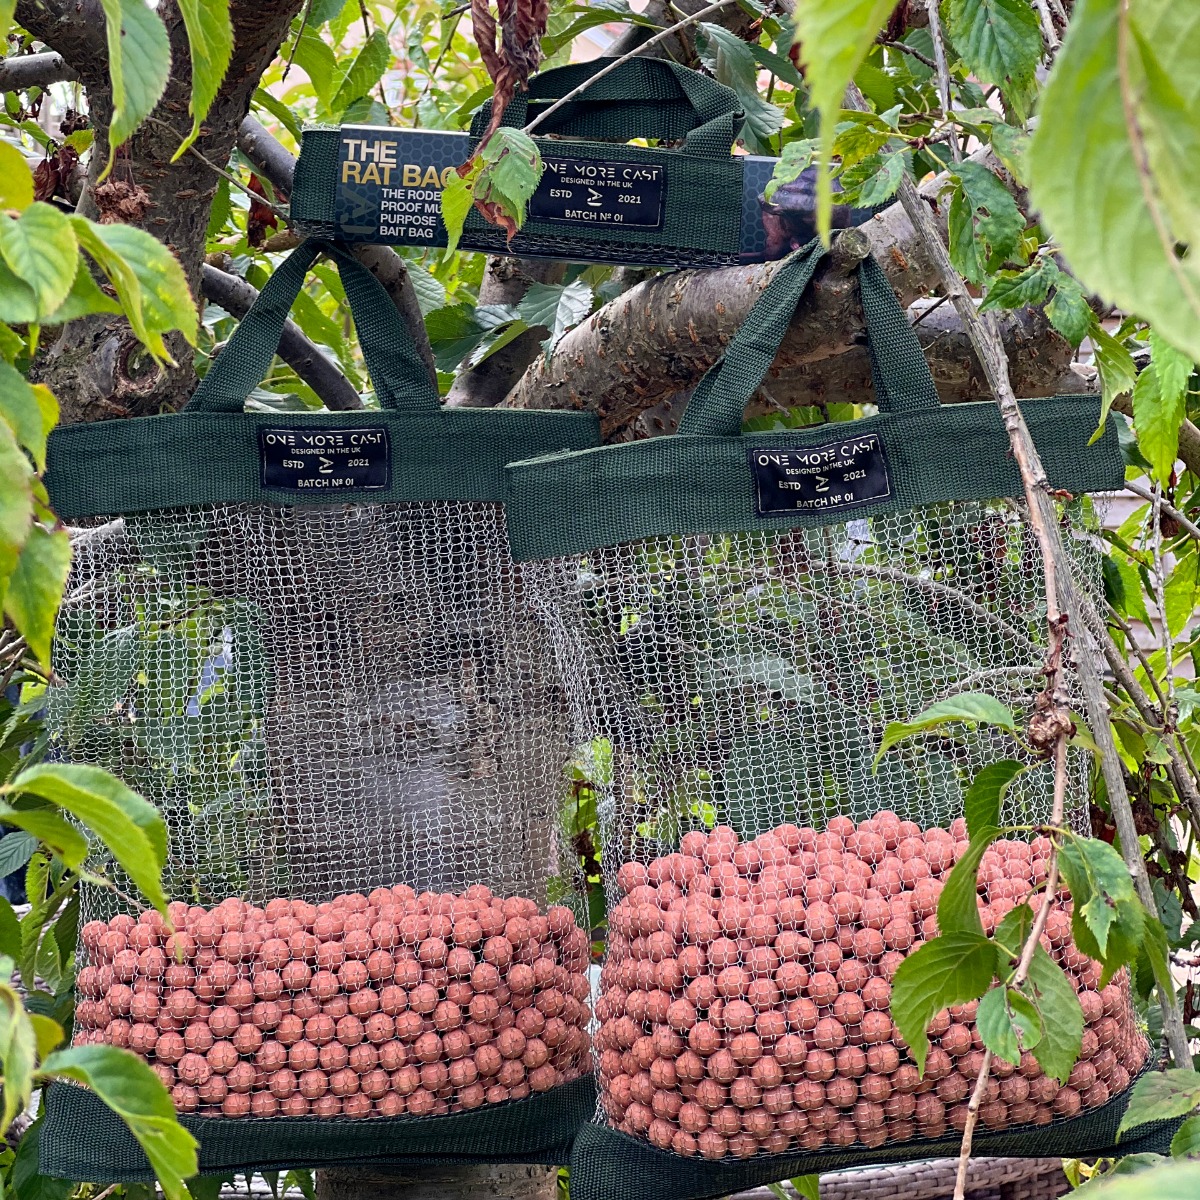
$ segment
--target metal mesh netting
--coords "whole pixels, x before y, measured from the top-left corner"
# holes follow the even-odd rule
[[[1021,729],[1044,659],[1044,579],[1037,546],[1016,505],[1000,502],[946,504],[821,528],[659,538],[601,549],[576,562],[547,561],[526,576],[559,653],[564,682],[597,775],[610,924],[596,1042],[602,1094],[600,1120],[680,1154],[719,1158],[903,1141],[960,1128],[982,1048],[969,1004],[937,1019],[929,1071],[922,1082],[888,1014],[891,976],[909,948],[934,935],[941,882],[966,847],[963,795],[979,768],[1006,757],[1031,763],[1004,799],[1006,822],[1040,823],[1049,812],[1053,773],[1002,729],[961,725],[904,742],[875,762],[886,723],[911,719],[938,700],[971,691],[988,691],[1014,708]],[[1103,1103],[1125,1087],[1148,1056],[1124,980],[1098,991],[1099,969],[1070,946],[1069,919],[1054,913],[1049,942],[1081,992],[1088,1024],[1081,1061],[1066,1088],[1044,1077],[1033,1058],[997,1066],[982,1115],[987,1129],[1049,1123]],[[1044,878],[1047,841],[998,843],[983,860],[980,905],[989,932]],[[1097,558],[1089,548],[1090,501],[1063,514],[1085,586],[1095,586]],[[1086,764],[1072,751],[1068,814],[1077,829],[1086,825]]]
[[[502,506],[492,503],[414,502],[310,508],[231,503],[97,521],[75,538],[75,561],[57,630],[47,718],[60,756],[109,768],[162,811],[170,834],[165,882],[180,939],[169,944],[156,913],[115,917],[134,911],[107,890],[85,890],[77,1039],[127,1043],[153,1060],[184,1110],[240,1115],[426,1115],[530,1094],[577,1075],[586,1063],[587,940],[567,908],[545,908],[570,889],[559,868],[557,815],[568,748],[567,721],[545,640],[523,602],[520,572],[508,554]]]

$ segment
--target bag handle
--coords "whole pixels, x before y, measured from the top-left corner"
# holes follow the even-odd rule
[[[816,239],[784,261],[726,349],[722,359],[710,368],[693,392],[679,426],[679,434],[714,436],[738,436],[746,405],[760,387],[775,358],[798,305],[826,251]],[[940,401],[922,348],[880,265],[868,256],[857,268],[877,405],[882,412],[902,413],[936,409]]]
[[[379,281],[341,245],[321,238],[308,238],[291,253],[274,272],[183,410],[187,412],[242,412],[246,398],[269,372],[285,322],[312,266],[322,253],[337,264],[367,368],[382,408],[412,412],[439,412],[440,398],[408,329]]]
[[[537,129],[538,135],[551,133],[585,139],[629,139],[642,137],[669,140],[685,138],[684,153],[727,158],[741,125],[742,108],[733,90],[670,60],[633,58],[599,79]],[[502,125],[522,127],[553,103],[586,82],[608,63],[603,59],[553,68],[530,79],[528,93],[516,93],[505,110]],[[490,99],[476,112],[471,129],[472,138],[480,139],[492,116]]]

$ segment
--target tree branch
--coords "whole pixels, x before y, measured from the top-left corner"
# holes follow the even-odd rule
[[[107,52],[105,16],[99,0],[18,0],[15,10],[15,21],[62,58],[69,67],[85,80],[103,80],[107,73]]]
[[[44,88],[57,82],[78,80],[79,75],[57,52],[49,51],[40,53],[8,57],[0,60],[0,92],[12,92],[35,87]]]
[[[362,409],[362,403],[358,394],[333,361],[289,319],[285,323],[278,347],[278,354],[317,395],[329,410],[339,411]],[[244,318],[258,297],[258,291],[246,281],[206,263],[202,269],[201,284],[205,298],[239,319]]]
[[[432,379],[436,379],[436,367],[416,294],[404,259],[389,246],[357,245],[352,248],[355,257],[374,274],[385,289],[409,330]],[[237,145],[259,173],[275,187],[289,195],[293,186],[296,158],[253,116],[247,115],[239,125]]]

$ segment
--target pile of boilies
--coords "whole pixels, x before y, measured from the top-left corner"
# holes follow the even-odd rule
[[[744,843],[728,826],[684,835],[678,853],[621,866],[597,1013],[601,1104],[614,1127],[678,1154],[716,1159],[937,1138],[964,1127],[968,1099],[984,1055],[973,1002],[944,1011],[934,1021],[923,1079],[889,1015],[892,978],[906,954],[937,933],[936,910],[945,877],[967,848],[965,823],[924,830],[888,811],[859,824],[838,816],[823,833],[787,824]],[[1017,1064],[994,1060],[980,1116],[986,1130],[1046,1124],[1099,1105],[1126,1088],[1149,1052],[1135,1021],[1125,977],[1099,990],[1100,969],[1072,944],[1069,902],[1064,891],[1048,918],[1043,943],[1078,988],[1086,1023],[1080,1058],[1065,1086],[1046,1076],[1028,1051]],[[979,872],[980,912],[987,932],[1046,879],[1049,841],[1041,837],[1032,842],[998,841],[984,855]]]
[[[341,896],[319,905],[278,897],[261,908],[230,898],[210,910],[175,902],[168,909],[175,933],[155,910],[86,924],[80,933],[90,961],[77,978],[76,1043],[105,1042],[132,1049],[153,1064],[180,1112],[233,1117],[379,1117],[440,1115],[545,1092],[589,1070],[589,942],[568,908],[557,906],[542,915],[532,899],[495,897],[486,886],[468,887],[461,895],[422,893],[400,886]]]

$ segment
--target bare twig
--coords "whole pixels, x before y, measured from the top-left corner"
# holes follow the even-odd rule
[[[0,59],[0,92],[13,92],[34,87],[46,87],[57,82],[78,80],[78,74],[59,54],[52,52],[44,52],[36,54],[21,55]]]
[[[935,60],[905,43],[897,40],[882,40],[878,43],[885,47],[894,49],[920,62],[931,70],[937,71],[937,64]]]
[[[1161,707],[1165,701],[1149,662],[1131,627],[1111,604],[1106,604],[1106,611],[1108,618],[1118,626],[1126,637],[1128,645],[1138,659],[1146,673],[1147,677]]]
[[[543,124],[552,114],[571,102],[601,79],[616,70],[629,60],[643,55],[650,49],[688,26],[700,21],[737,2],[737,0],[716,0],[718,1],[684,18],[660,32],[624,55],[614,58],[585,81],[552,104],[525,127],[525,133],[531,133]]]
[[[1155,600],[1161,623],[1161,644],[1164,656],[1164,675],[1167,692],[1163,712],[1163,726],[1173,730],[1176,722],[1173,650],[1165,603],[1165,595],[1161,519],[1163,499],[1161,481],[1156,479],[1153,490],[1153,500],[1150,514],[1152,557],[1153,555]]]
[[[1158,501],[1160,511],[1179,524],[1193,539],[1200,540],[1200,527],[1185,514],[1162,498],[1160,493]],[[1154,504],[1155,495],[1153,491],[1136,481],[1125,481],[1125,489]]]
[[[338,411],[361,409],[362,403],[357,392],[331,359],[316,346],[292,321],[287,320],[278,347],[279,355],[320,398],[328,409]],[[201,282],[205,297],[239,319],[245,317],[258,297],[258,291],[250,284],[209,264],[203,264]]]
[[[1042,29],[1043,39],[1048,51],[1052,53],[1059,47],[1060,42],[1047,0],[1035,0],[1035,5],[1037,9]]]
[[[929,27],[934,50],[935,67],[939,97],[944,115],[947,121],[951,121],[951,84],[940,20],[939,0],[927,0],[927,7]],[[947,131],[947,139],[952,159],[955,163],[961,161],[962,155],[956,129],[951,122]]]

